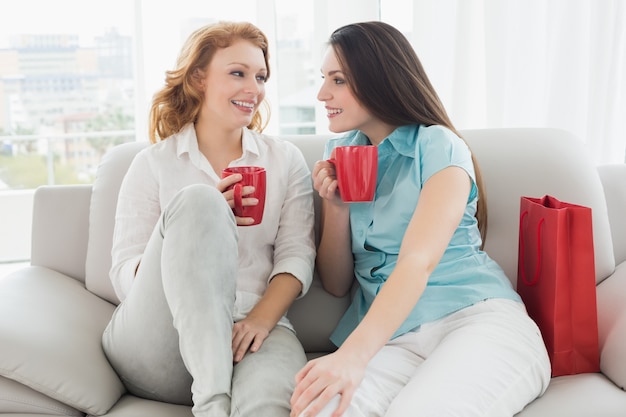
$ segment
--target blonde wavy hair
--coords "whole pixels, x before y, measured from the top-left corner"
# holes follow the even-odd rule
[[[186,124],[196,121],[199,114],[203,100],[203,92],[198,88],[197,77],[209,64],[217,49],[228,47],[238,40],[246,40],[259,47],[263,52],[268,78],[270,74],[269,64],[268,41],[264,33],[253,24],[245,22],[219,22],[202,27],[191,34],[183,46],[179,55],[175,69],[166,71],[165,86],[154,95],[149,116],[149,134],[150,142],[155,143],[166,138],[175,133],[179,132]],[[259,110],[254,115],[248,128],[261,132],[267,124]],[[269,120],[270,111],[268,103],[264,100],[262,104],[263,111]]]

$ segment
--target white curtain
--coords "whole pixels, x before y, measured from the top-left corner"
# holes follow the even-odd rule
[[[626,155],[626,0],[414,0],[413,5],[413,23],[411,40],[430,77],[446,106],[457,128],[512,127],[554,127],[571,131],[585,142],[595,163],[624,162]]]
[[[144,64],[137,72],[139,93],[146,98],[138,107],[139,126],[144,126],[146,104],[155,86],[162,84],[163,70],[170,67],[187,32],[204,19],[217,15],[221,19],[249,20],[261,25],[272,41],[273,76],[267,95],[273,105],[272,133],[278,130],[278,85],[293,83],[292,77],[317,77],[323,46],[332,30],[345,23],[364,20],[382,19],[401,29],[409,37],[458,129],[502,127],[554,127],[571,131],[586,143],[595,163],[625,162],[626,156],[626,0],[308,0],[297,7],[292,0],[243,0],[232,5],[219,1],[179,0],[177,8],[172,9],[167,2],[134,0],[138,6],[137,38],[144,46],[138,59]],[[313,21],[309,40],[303,43],[309,47],[312,67],[293,72],[281,71],[281,62],[275,61],[278,55],[277,34],[296,22],[281,16],[283,11],[294,8]],[[326,133],[327,122],[323,108],[310,93],[310,102],[318,114],[316,124],[318,132]]]

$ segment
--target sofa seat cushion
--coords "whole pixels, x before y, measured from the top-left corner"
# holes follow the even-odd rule
[[[16,381],[55,400],[92,415],[101,415],[107,412],[125,391],[123,385],[108,362],[101,348],[101,335],[113,312],[114,306],[87,291],[82,283],[57,272],[41,267],[27,267],[0,280],[0,345],[2,349],[0,356],[0,376]]]
[[[559,416],[576,417],[623,417],[626,409],[626,394],[600,373],[583,374],[564,376],[553,378],[547,390],[543,396],[530,403],[523,411],[519,413],[514,417],[555,417]]]
[[[155,401],[143,399],[130,395],[124,395],[105,417],[190,417],[194,417],[189,406],[178,405]]]
[[[56,400],[54,400],[20,383],[6,378],[0,377],[0,415],[12,414],[16,414],[21,416],[25,414],[36,414],[67,416],[81,417],[85,414]]]

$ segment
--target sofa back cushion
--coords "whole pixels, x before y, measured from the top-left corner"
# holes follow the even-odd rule
[[[148,142],[132,142],[116,146],[107,152],[100,162],[93,185],[91,198],[89,218],[89,234],[86,258],[85,273],[85,282],[86,288],[95,294],[115,304],[119,302],[109,278],[109,272],[111,265],[111,254],[113,233],[118,193],[123,178],[134,156],[142,149],[148,146]]]
[[[488,230],[485,249],[502,267],[512,283],[516,286],[520,196],[540,197],[549,194],[562,201],[591,207],[594,238],[596,281],[600,282],[613,272],[615,266],[611,236],[604,193],[598,172],[586,154],[584,145],[578,137],[564,130],[541,128],[503,128],[499,129],[467,130],[461,132],[473,151],[483,174],[488,202]]]
[[[522,129],[501,129],[467,130],[461,132],[474,152],[482,170],[487,192],[489,216],[486,250],[503,268],[512,283],[516,285],[519,215],[519,204],[521,195],[539,197],[549,193],[560,200],[591,207],[593,212],[594,238],[597,280],[601,281],[614,270],[613,250],[603,189],[596,169],[587,158],[583,145],[576,136],[561,130],[537,128]],[[107,153],[101,162],[93,187],[89,220],[89,237],[86,264],[86,285],[89,290],[112,303],[118,303],[108,275],[111,264],[111,252],[117,194],[124,175],[135,154],[146,146],[148,142],[136,142],[117,146]],[[316,277],[308,295],[294,303],[289,312],[289,316],[307,352],[325,352],[334,349],[328,338],[349,302],[349,297],[337,298],[325,293]],[[295,144],[301,149],[310,168],[323,156],[324,145],[330,135],[295,135],[283,137]],[[319,216],[319,198],[315,192],[316,216]]]

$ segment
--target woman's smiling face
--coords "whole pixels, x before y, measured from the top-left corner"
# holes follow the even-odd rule
[[[324,102],[329,122],[329,130],[336,133],[357,129],[366,134],[371,130],[373,124],[378,124],[378,120],[369,113],[359,102],[355,97],[350,87],[347,83],[344,73],[339,63],[334,49],[330,46],[326,52],[323,59],[321,68],[323,83],[317,95],[318,100]]]
[[[200,116],[214,124],[222,125],[226,128],[241,128],[249,125],[260,104],[265,97],[265,84],[267,73],[263,51],[258,47],[246,40],[240,40],[227,47],[216,50],[205,72],[205,77],[200,81],[204,92],[204,102]]]

